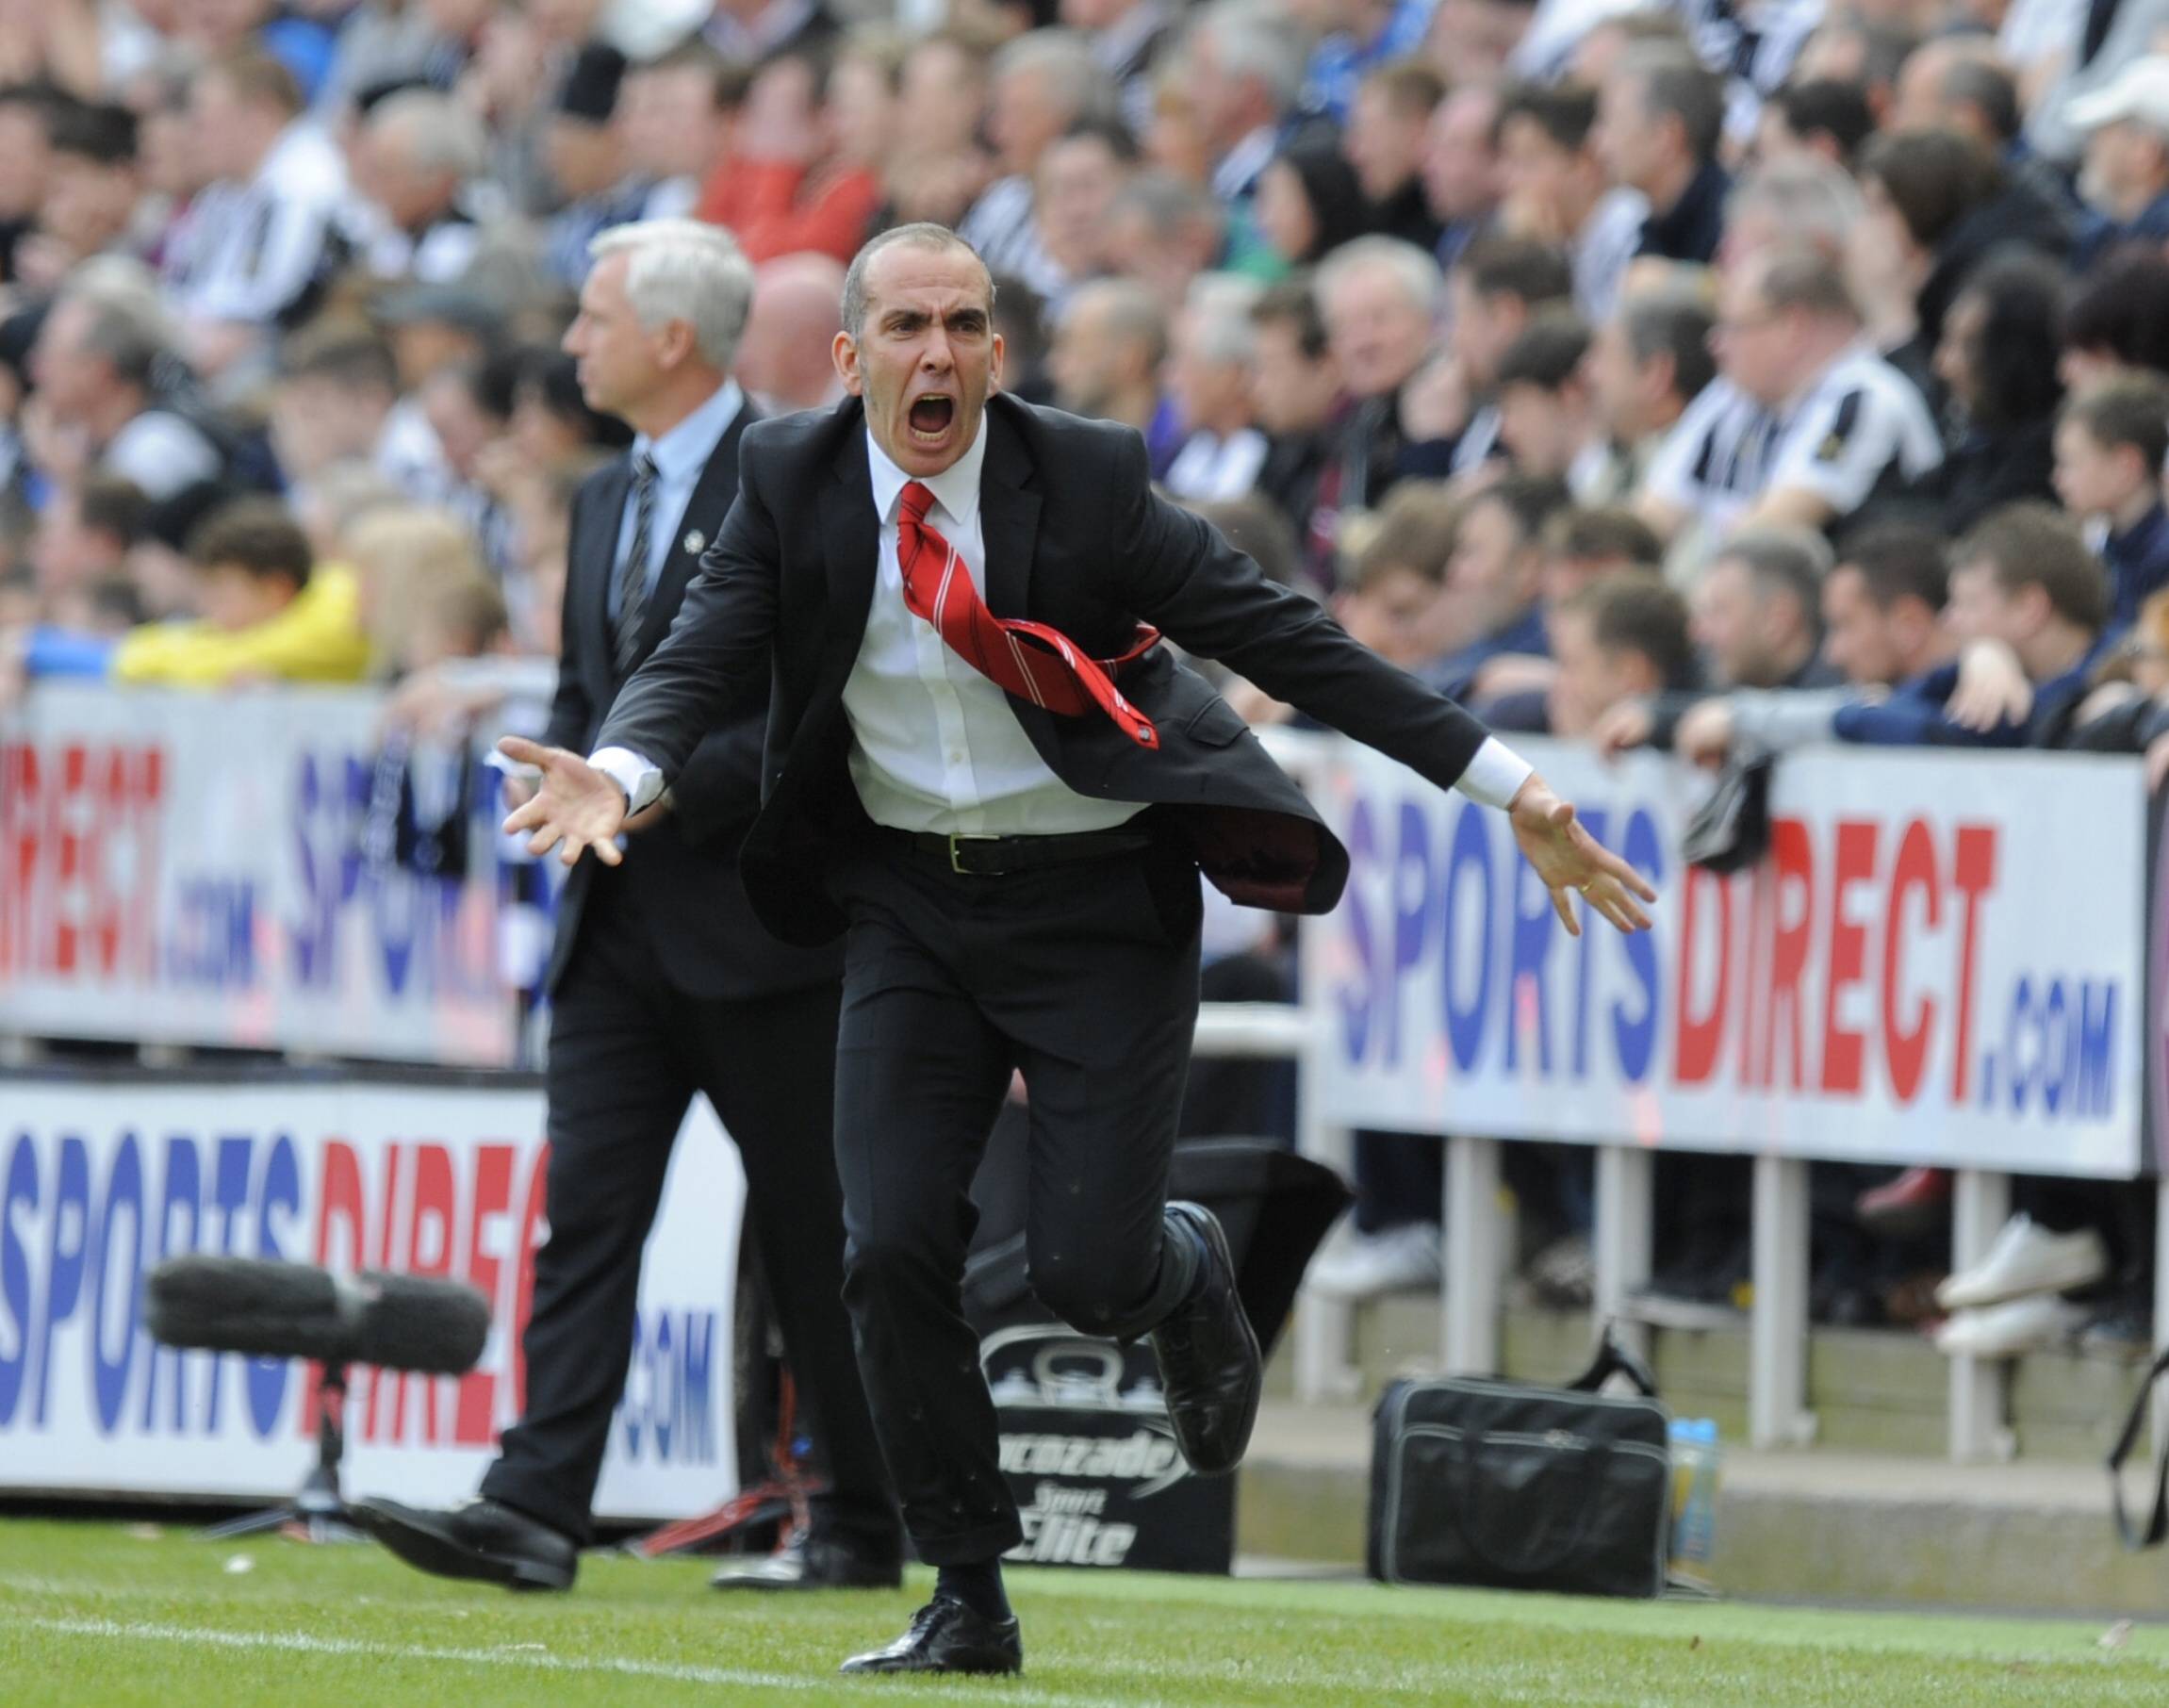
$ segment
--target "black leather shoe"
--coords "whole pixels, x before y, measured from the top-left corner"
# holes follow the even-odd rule
[[[829,1589],[895,1589],[902,1584],[901,1561],[896,1554],[875,1555],[836,1541],[816,1536],[795,1543],[764,1558],[733,1560],[722,1566],[710,1580],[713,1588],[781,1591]]]
[[[441,1577],[474,1580],[522,1589],[567,1589],[573,1584],[577,1564],[577,1547],[571,1538],[527,1516],[493,1501],[478,1499],[448,1511],[414,1509],[379,1497],[357,1502],[352,1509],[355,1522],[394,1554],[418,1569]]]
[[[1153,1331],[1151,1336],[1176,1443],[1193,1472],[1211,1476],[1231,1471],[1242,1459],[1257,1416],[1263,1384],[1260,1350],[1236,1290],[1234,1267],[1222,1226],[1210,1211],[1193,1203],[1175,1201],[1165,1207],[1169,1223],[1186,1223],[1202,1237],[1207,1250],[1207,1271],[1196,1295]]]
[[[942,1672],[1011,1675],[1024,1669],[1018,1619],[990,1620],[951,1597],[939,1595],[914,1616],[907,1634],[886,1648],[845,1660],[839,1671],[848,1674]]]

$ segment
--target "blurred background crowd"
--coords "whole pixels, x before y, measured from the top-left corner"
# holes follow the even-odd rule
[[[391,731],[445,731],[550,672],[572,491],[631,432],[588,405],[563,339],[597,233],[628,220],[687,217],[728,226],[759,271],[735,375],[767,411],[827,406],[843,266],[869,233],[908,219],[956,224],[994,271],[1011,391],[1138,429],[1163,485],[1392,660],[1512,730],[1722,763],[1815,742],[2141,750],[2169,770],[2169,0],[4,0],[0,26],[0,704],[47,679],[213,687],[277,681],[387,684]],[[2139,1189],[2038,1184],[1982,1269],[1934,1285],[1947,1180],[1817,1168],[1816,1309],[1831,1322],[1940,1319],[1952,1350],[2015,1352],[2079,1330],[2116,1352],[2144,1346],[2152,1256]],[[1357,1230],[1321,1259],[1317,1283],[1352,1296],[1438,1279],[1438,1146],[1364,1134]],[[1668,1158],[1652,1314],[1733,1311],[1748,1274],[1746,1176],[1731,1163]],[[1564,1304],[1587,1297],[1587,1161],[1576,1152],[1514,1147],[1526,1286]],[[1218,916],[1208,995],[1285,995],[1291,978],[1283,934]],[[1256,1105],[1197,1120],[1269,1122],[1273,1099],[1202,1068],[1196,1097]],[[1259,725],[1294,715],[1234,682],[1228,694]]]

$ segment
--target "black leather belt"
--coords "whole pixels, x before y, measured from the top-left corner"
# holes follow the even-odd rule
[[[979,834],[890,831],[891,838],[908,849],[912,856],[941,865],[961,876],[999,877],[1142,851],[1153,845],[1153,837],[1143,831],[1119,829],[1064,834],[1003,836]]]

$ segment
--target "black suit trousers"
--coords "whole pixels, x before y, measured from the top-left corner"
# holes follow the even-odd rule
[[[878,1555],[896,1552],[896,1520],[841,1303],[843,1240],[830,1131],[838,987],[831,981],[748,999],[700,999],[672,989],[658,970],[646,924],[632,907],[623,872],[599,869],[571,959],[555,994],[547,1077],[549,1111],[548,1240],[536,1256],[532,1314],[523,1340],[527,1375],[525,1415],[506,1435],[482,1491],[583,1541],[589,1537],[591,1501],[630,1361],[642,1252],[658,1207],[672,1145],[694,1093],[705,1092],[738,1147],[748,1181],[748,1217],[830,1493],[813,1503],[815,1528]]]
[[[1048,1309],[1086,1334],[1127,1338],[1149,1332],[1176,1306],[1194,1270],[1187,1259],[1162,1263],[1166,1186],[1198,1006],[1199,873],[1186,852],[1167,847],[1006,877],[965,877],[884,832],[831,866],[830,888],[849,920],[836,1071],[836,1145],[846,1231],[845,1290],[873,1414],[909,1531],[921,1557],[936,1566],[993,1558],[1023,1538],[999,1467],[996,1424],[975,1335],[960,1308],[963,1263],[976,1219],[968,1190],[1014,1068],[1022,1071],[1028,1098],[1027,1258],[1032,1288]]]

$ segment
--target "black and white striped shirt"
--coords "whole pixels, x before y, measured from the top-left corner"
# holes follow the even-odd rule
[[[1720,535],[1769,495],[1797,489],[1823,499],[1839,517],[1852,514],[1877,493],[1920,478],[1943,460],[1940,435],[1915,386],[1864,343],[1848,349],[1794,399],[1779,406],[1765,405],[1721,376],[1706,387],[1684,412],[1651,462],[1645,487],[1648,495]]]

